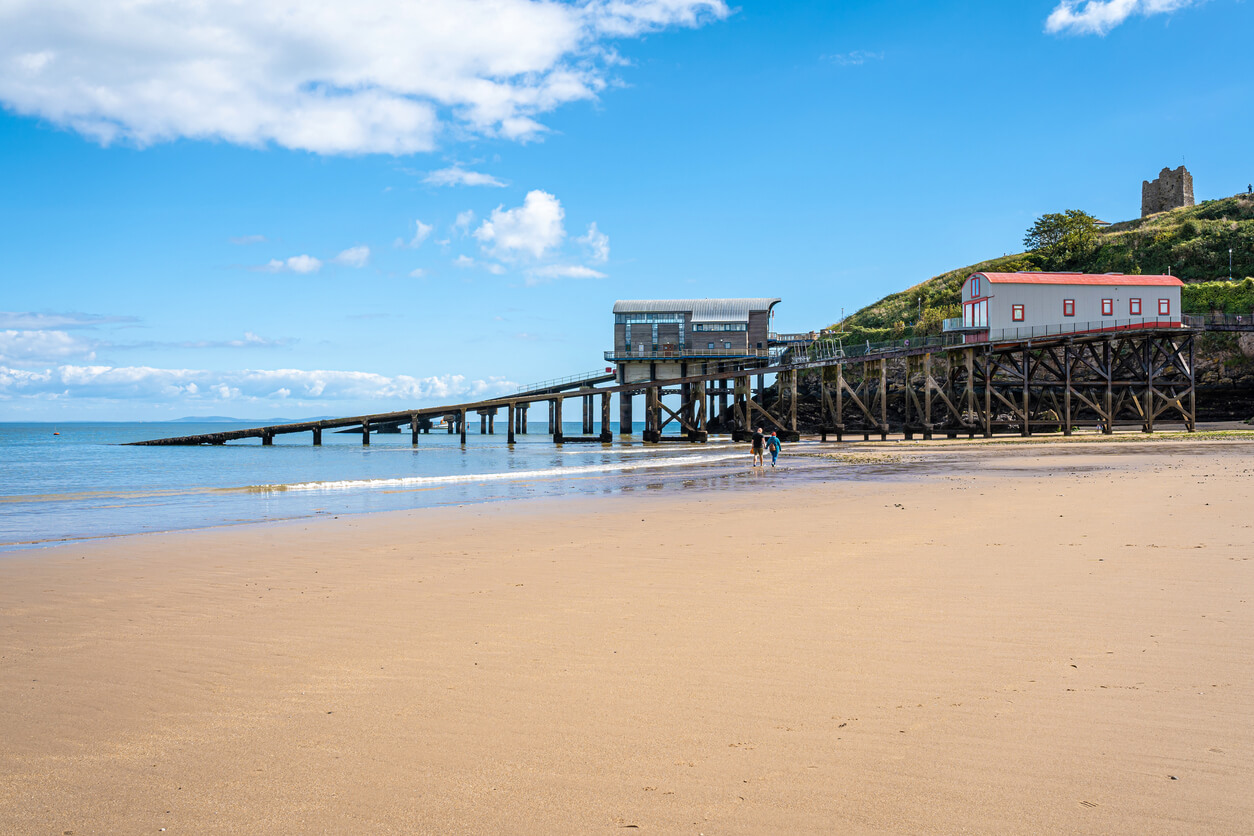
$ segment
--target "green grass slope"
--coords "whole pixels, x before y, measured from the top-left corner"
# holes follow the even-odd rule
[[[1117,272],[1131,274],[1170,273],[1186,281],[1182,302],[1186,313],[1212,312],[1249,313],[1254,311],[1254,278],[1228,283],[1228,249],[1233,249],[1233,276],[1254,276],[1254,196],[1242,194],[1136,220],[1114,224],[1100,231],[1094,250],[1068,264],[1049,264],[1039,255],[1031,252],[1005,256],[943,273],[865,307],[845,319],[843,330],[851,342],[879,341],[940,332],[942,319],[960,316],[960,289],[969,274],[980,271],[1011,272],[1022,270],[1070,270],[1094,273]]]

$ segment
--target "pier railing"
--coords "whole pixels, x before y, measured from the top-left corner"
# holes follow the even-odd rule
[[[652,351],[628,350],[619,351],[613,350],[604,352],[604,358],[608,361],[643,360],[688,359],[716,358],[721,359],[770,359],[773,353],[770,349],[726,348],[715,348],[713,349],[672,349]]]
[[[540,392],[558,388],[565,388],[578,383],[586,382],[591,383],[604,381],[608,379],[613,379],[614,374],[612,369],[603,368],[583,373],[565,376],[518,387],[516,393]]]

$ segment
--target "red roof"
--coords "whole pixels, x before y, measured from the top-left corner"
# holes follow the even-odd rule
[[[1121,286],[1182,286],[1183,282],[1174,276],[1164,275],[1098,274],[1070,273],[1017,272],[1013,273],[980,272],[971,276],[981,276],[993,283],[1038,284]]]

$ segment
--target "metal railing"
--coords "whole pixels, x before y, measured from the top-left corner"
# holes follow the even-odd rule
[[[994,342],[1017,341],[1040,337],[1061,336],[1072,334],[1089,333],[1146,328],[1173,328],[1185,327],[1180,316],[1162,316],[1122,319],[1106,319],[1094,321],[1066,323],[992,330],[979,342]]]
[[[613,376],[613,372],[602,369],[548,380],[517,387],[517,393],[540,391],[569,385],[587,380],[594,380]]]
[[[1127,320],[1105,320],[1093,322],[1038,326],[1027,328],[1003,329],[978,334],[979,338],[968,341],[968,335],[960,332],[951,332],[936,336],[914,337],[891,341],[845,345],[840,339],[819,340],[812,343],[791,346],[782,355],[781,364],[800,365],[837,359],[873,356],[889,353],[920,351],[927,349],[1006,342],[1015,342],[1047,337],[1148,328],[1173,328],[1198,327],[1187,321],[1182,323],[1180,317],[1158,317]]]
[[[1254,331],[1254,313],[1242,314],[1232,314],[1213,313],[1198,315],[1185,315],[1182,320],[1190,327],[1221,331]]]
[[[635,360],[726,358],[768,359],[772,354],[771,349],[753,349],[743,348],[723,349],[673,349],[652,351],[630,350],[617,351],[613,350],[604,352],[604,358],[608,361]]]

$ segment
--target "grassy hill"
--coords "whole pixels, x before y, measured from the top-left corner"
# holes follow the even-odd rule
[[[980,271],[1013,272],[1020,270],[1069,270],[1097,273],[1116,272],[1132,274],[1171,273],[1186,281],[1182,303],[1186,313],[1217,311],[1248,313],[1254,310],[1254,277],[1254,195],[1239,195],[1144,218],[1114,224],[1100,231],[1096,246],[1089,252],[1064,264],[1049,264],[1041,255],[1031,252],[1005,256],[943,273],[863,308],[845,319],[843,329],[849,340],[874,342],[940,332],[942,319],[960,316],[960,285],[971,273]],[[1233,249],[1233,276],[1247,276],[1243,281],[1228,282],[1228,249]]]

